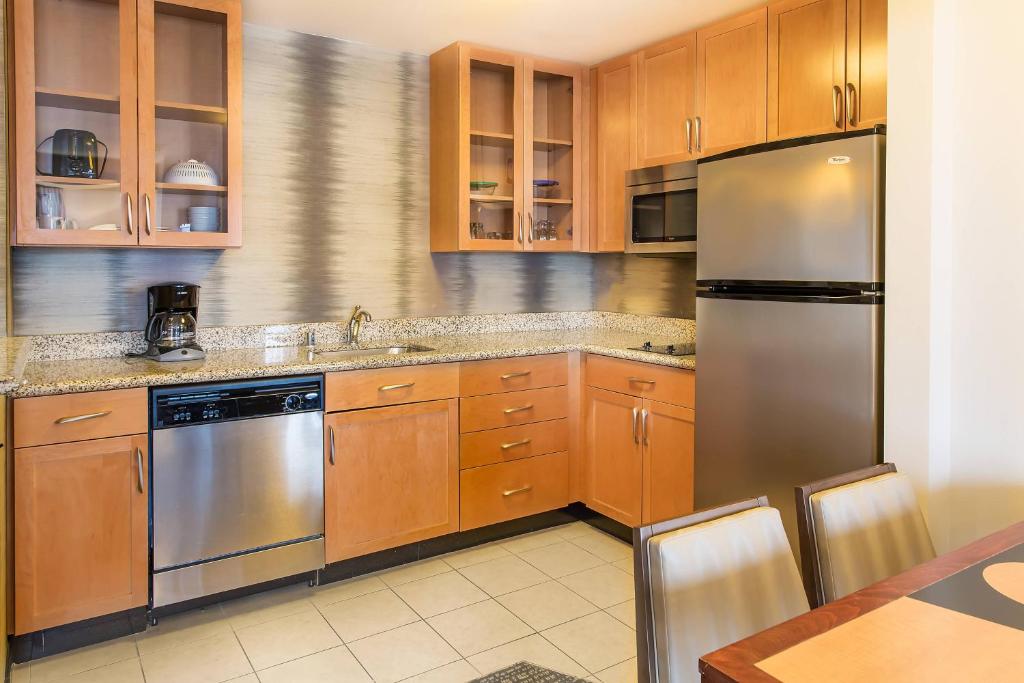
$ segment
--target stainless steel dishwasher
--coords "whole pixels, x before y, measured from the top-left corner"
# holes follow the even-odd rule
[[[323,377],[307,376],[153,389],[151,396],[152,458],[151,479],[152,608],[158,607],[324,568],[323,439]]]

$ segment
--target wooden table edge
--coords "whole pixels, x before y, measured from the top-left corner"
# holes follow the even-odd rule
[[[1024,521],[1013,525],[888,579],[879,582],[838,600],[703,656],[699,662],[699,669],[703,683],[735,683],[753,681],[778,681],[774,677],[756,667],[758,662],[900,598],[910,594],[997,554],[1024,542]]]

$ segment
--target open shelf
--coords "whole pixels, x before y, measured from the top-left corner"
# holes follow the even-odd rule
[[[494,195],[470,194],[470,201],[489,203],[510,203],[514,202],[514,197],[505,195]]]
[[[156,189],[167,192],[188,193],[205,193],[222,194],[226,193],[228,188],[225,186],[218,186],[195,184],[156,182]]]
[[[84,189],[104,189],[120,186],[120,181],[109,179],[99,179],[37,175],[35,180],[37,185],[65,188],[70,187]]]
[[[120,107],[119,97],[115,95],[68,89],[36,87],[36,105],[39,106],[118,114]]]
[[[223,124],[227,122],[227,111],[226,107],[192,104],[157,100],[156,105],[156,118],[194,122]]]

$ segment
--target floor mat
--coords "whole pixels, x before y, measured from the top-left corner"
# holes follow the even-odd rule
[[[474,680],[473,683],[583,683],[584,679],[564,674],[529,663],[524,661]]]

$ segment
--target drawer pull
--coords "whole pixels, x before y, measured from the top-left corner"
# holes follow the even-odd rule
[[[506,443],[501,444],[500,448],[503,450],[507,450],[515,447],[527,445],[532,442],[532,438],[526,438],[519,441],[512,442]]]
[[[108,410],[99,412],[85,414],[73,416],[63,417],[55,420],[55,424],[61,425],[74,423],[104,417],[110,415],[112,411]]]
[[[528,492],[532,490],[532,485],[528,485],[523,487],[515,489],[507,490],[502,493],[503,497],[509,497],[518,494]]]
[[[401,389],[410,388],[414,386],[416,382],[408,382],[410,383],[405,383],[389,385],[383,385],[379,387],[379,391],[383,392]]]
[[[652,386],[656,384],[656,381],[635,377],[629,377],[627,382],[631,383],[651,385]]]
[[[526,404],[528,405],[517,407],[507,408],[503,411],[505,415],[531,410],[534,408],[534,404]]]
[[[517,372],[514,372],[501,375],[500,380],[507,380],[515,378],[525,377],[531,375],[531,371],[521,371]]]

